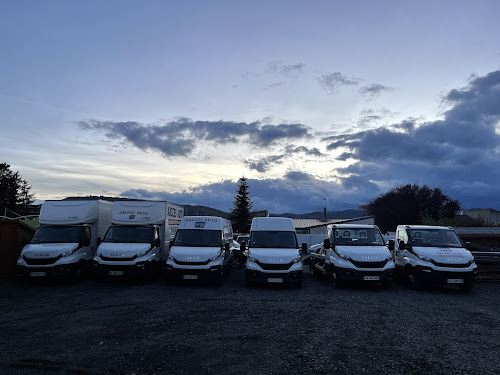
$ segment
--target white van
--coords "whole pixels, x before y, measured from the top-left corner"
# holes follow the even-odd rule
[[[166,277],[169,282],[180,280],[198,280],[213,281],[218,283],[222,282],[224,274],[228,271],[232,260],[234,251],[232,226],[230,221],[220,217],[204,216],[187,216],[182,219],[174,239],[170,245],[170,250],[166,264]]]
[[[295,230],[292,220],[289,218],[265,217],[261,217],[252,219],[246,266],[246,281],[249,286],[258,283],[284,283],[300,287],[302,286],[303,274],[303,268],[299,251],[299,247]],[[302,244],[302,251],[307,253],[307,243]],[[242,251],[245,250],[245,242],[242,242]]]
[[[462,291],[470,291],[478,273],[478,268],[471,253],[465,248],[460,239],[451,227],[412,225],[398,225],[396,232],[396,241],[389,241],[389,249],[393,252],[397,270],[409,281],[412,288],[419,289],[425,283],[457,284]]]
[[[48,200],[43,203],[39,217],[40,225],[36,231],[30,243],[24,247],[17,262],[17,276],[21,278],[28,277],[32,278],[59,277],[70,278],[75,281],[79,279],[82,272],[88,270],[97,248],[98,237],[102,236],[111,223],[111,212],[112,202],[101,200]]]
[[[109,276],[138,276],[150,282],[160,269],[166,259],[169,241],[173,238],[183,215],[183,206],[164,201],[114,201],[112,209],[112,224],[107,231],[98,248],[96,255],[93,260],[94,270],[97,280],[100,281]]]
[[[385,288],[390,288],[395,277],[395,265],[391,254],[386,245],[379,228],[375,225],[334,224],[327,226],[327,236],[322,247],[311,253],[310,262],[311,272],[315,277],[324,273],[332,278],[336,286],[341,286],[346,281],[380,281]]]

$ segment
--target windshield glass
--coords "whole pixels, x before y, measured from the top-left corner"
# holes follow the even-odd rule
[[[386,246],[382,236],[377,228],[339,228],[335,229],[335,233],[334,244],[342,246]]]
[[[104,238],[103,242],[135,243],[150,243],[154,242],[154,227],[146,227],[124,226],[111,226],[108,230]]]
[[[32,244],[45,243],[78,243],[83,239],[85,235],[85,231],[83,226],[62,226],[52,227],[42,226],[37,229],[31,242]]]
[[[176,246],[207,247],[216,247],[222,246],[222,235],[220,230],[212,230],[182,229],[177,231],[175,237],[173,245]]]
[[[409,242],[412,246],[437,247],[462,247],[462,243],[456,234],[453,230],[445,229],[408,229]]]
[[[295,232],[285,231],[255,231],[250,234],[250,242],[249,246],[255,248],[297,248],[297,242]]]

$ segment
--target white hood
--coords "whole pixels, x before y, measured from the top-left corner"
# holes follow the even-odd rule
[[[415,247],[414,245],[413,250],[416,254],[429,257],[435,261],[440,263],[459,264],[464,264],[469,262],[473,257],[471,253],[467,250],[463,248],[449,248],[427,247]]]
[[[205,261],[212,257],[216,256],[221,252],[221,247],[199,247],[177,246],[173,246],[170,250],[170,256],[174,257],[177,260],[187,262],[199,262]]]
[[[28,258],[35,258],[39,259],[48,258],[54,258],[58,256],[64,252],[75,250],[79,245],[78,243],[45,243],[41,244],[28,244],[23,248],[22,253]]]
[[[292,249],[274,248],[250,248],[248,255],[256,259],[260,262],[270,264],[274,263],[279,264],[283,263],[284,264],[290,263],[300,255],[298,249],[290,248]]]
[[[337,244],[336,248],[337,252],[344,255],[349,256],[352,260],[362,262],[377,262],[385,260],[389,256],[391,255],[389,250],[384,246],[338,246]]]
[[[98,250],[103,256],[110,257],[122,257],[129,258],[141,252],[149,250],[151,248],[151,244],[147,243],[116,243],[104,242],[99,245]]]

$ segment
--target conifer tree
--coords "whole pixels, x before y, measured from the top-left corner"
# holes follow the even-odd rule
[[[234,233],[248,233],[250,228],[251,221],[251,217],[250,210],[252,207],[252,203],[250,199],[249,187],[247,182],[247,178],[241,177],[238,184],[238,188],[236,194],[233,204],[234,205],[231,211],[230,216]]]

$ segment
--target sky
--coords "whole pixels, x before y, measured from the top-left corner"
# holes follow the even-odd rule
[[[399,185],[413,183],[439,189],[466,208],[500,208],[500,29],[498,1],[357,1],[152,1],[14,1],[0,0],[0,95],[1,135],[0,162],[6,162],[29,182],[37,200],[94,195],[167,200],[181,204],[200,204],[228,211],[232,207],[239,177],[247,177],[254,209],[277,213],[322,211],[326,200],[328,210],[354,209]]]

